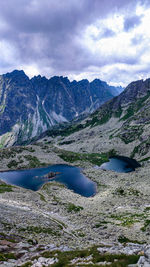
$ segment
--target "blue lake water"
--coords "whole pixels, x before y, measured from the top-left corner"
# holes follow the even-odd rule
[[[135,160],[127,157],[119,156],[115,156],[117,157],[113,157],[109,159],[109,162],[104,163],[99,167],[102,169],[107,170],[111,170],[117,172],[123,172],[125,173],[135,171],[135,168],[140,167],[140,164]]]
[[[81,173],[79,168],[73,166],[65,165],[55,165],[47,167],[31,169],[27,170],[20,170],[5,172],[1,172],[0,175],[0,179],[9,184],[14,185],[15,185],[36,191],[46,182],[44,178],[43,180],[43,176],[49,172],[59,172],[59,174],[54,178],[49,180],[59,182],[65,185],[71,190],[83,196],[88,197],[92,196],[97,193],[96,192],[96,183],[95,183],[86,177]]]

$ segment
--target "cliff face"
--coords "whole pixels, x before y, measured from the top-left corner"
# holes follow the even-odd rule
[[[1,145],[12,144],[17,140],[24,141],[42,133],[52,126],[60,123],[69,121],[82,114],[90,113],[101,106],[104,102],[110,99],[115,95],[118,94],[118,88],[112,87],[106,83],[97,79],[90,83],[88,80],[76,81],[70,82],[67,78],[54,76],[50,79],[46,79],[45,77],[38,76],[31,79],[28,78],[23,71],[19,71],[15,70],[15,71],[0,76],[0,139]]]

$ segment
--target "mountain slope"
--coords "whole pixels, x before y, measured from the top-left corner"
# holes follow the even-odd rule
[[[150,125],[150,78],[145,81],[141,80],[139,81],[133,82],[127,86],[127,88],[118,96],[109,101],[103,105],[96,111],[88,117],[79,123],[71,126],[67,129],[62,129],[59,133],[61,136],[60,140],[57,142],[62,148],[78,152],[80,151],[93,152],[105,152],[111,149],[114,149],[120,154],[139,158],[140,159],[150,158],[150,139],[149,135]],[[49,132],[46,134],[51,135],[51,133]],[[58,133],[53,133],[53,137],[56,134]]]
[[[0,139],[1,145],[13,144],[16,140],[22,142],[40,134],[49,128],[59,123],[67,122],[82,114],[87,114],[92,112],[101,106],[105,102],[110,99],[115,95],[118,94],[118,88],[113,87],[104,82],[96,79],[91,83],[87,80],[69,82],[68,78],[54,76],[49,80],[44,77],[38,76],[31,79],[28,78],[23,71],[19,71],[15,70],[15,71],[0,76]]]

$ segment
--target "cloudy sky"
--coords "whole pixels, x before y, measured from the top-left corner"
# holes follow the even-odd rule
[[[6,73],[16,69],[23,69],[27,75],[31,77],[39,74],[48,78],[54,75],[60,75],[67,76],[72,80],[74,79],[79,80],[85,78],[91,80],[98,78],[106,81],[110,84],[126,86],[131,81],[150,77],[150,0],[0,0],[0,74]]]

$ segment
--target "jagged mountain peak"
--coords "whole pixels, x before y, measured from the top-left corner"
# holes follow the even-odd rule
[[[11,72],[9,72],[3,75],[4,76],[8,78],[17,77],[25,76],[28,77],[23,70],[14,70]]]

